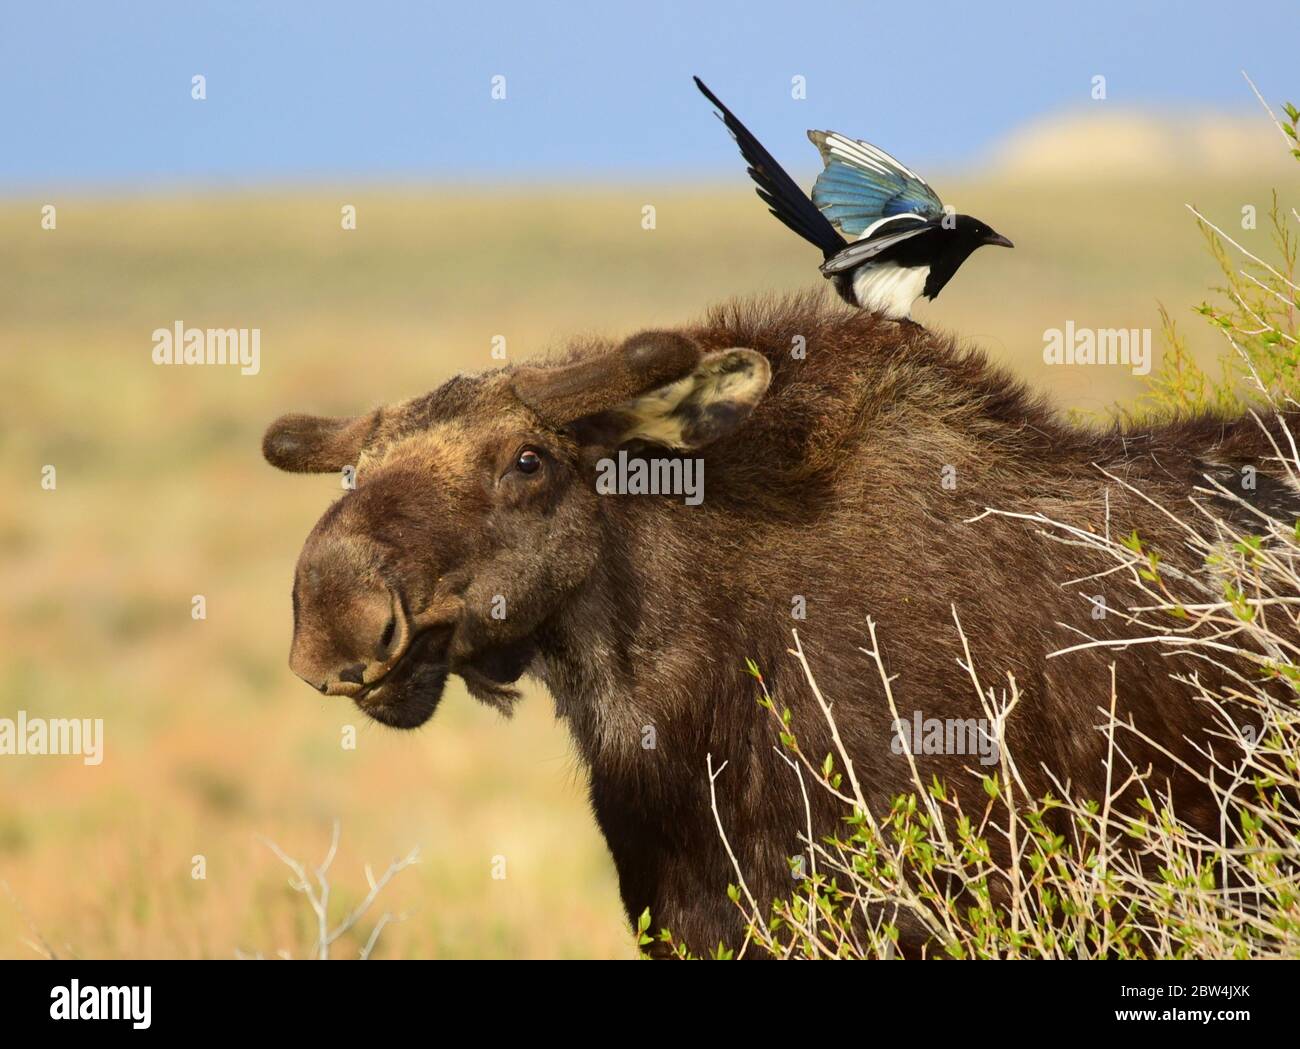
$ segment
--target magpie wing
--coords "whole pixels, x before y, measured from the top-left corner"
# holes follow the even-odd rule
[[[851,243],[826,261],[820,268],[822,273],[829,277],[837,273],[850,270],[876,257],[890,247],[935,227],[936,220],[908,214],[888,219],[868,238]]]
[[[857,236],[881,219],[900,214],[910,213],[934,219],[944,213],[944,204],[924,180],[885,152],[866,142],[850,139],[837,133],[811,130],[807,134],[821,153],[825,167],[815,182],[812,199],[819,211],[847,237]]]
[[[827,260],[844,247],[844,240],[830,222],[750,132],[699,78],[694,77],[695,85],[717,109],[726,127],[736,141],[748,166],[748,173],[757,186],[757,194],[768,206],[771,213],[796,233],[823,251]]]

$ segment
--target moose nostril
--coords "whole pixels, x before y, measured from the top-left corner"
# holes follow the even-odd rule
[[[363,684],[364,664],[358,663],[342,670],[339,674],[339,680],[357,684]]]
[[[387,649],[393,639],[396,625],[396,621],[394,617],[390,616],[380,639],[380,645],[381,649]]]

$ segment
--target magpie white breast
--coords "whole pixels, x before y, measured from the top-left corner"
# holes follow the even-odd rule
[[[740,121],[696,76],[695,85],[718,110],[720,117],[736,141],[761,198],[780,221],[824,253],[821,271],[845,302],[896,319],[909,319],[913,302],[922,295],[933,301],[971,253],[983,245],[1014,246],[980,220],[948,210],[927,182],[878,147],[834,133],[811,130],[807,134],[820,151],[825,165],[809,198]]]

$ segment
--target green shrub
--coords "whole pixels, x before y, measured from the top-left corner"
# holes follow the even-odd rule
[[[1139,411],[1170,416],[1211,409],[1234,415],[1265,398],[1280,402],[1296,399],[1300,389],[1300,287],[1296,268],[1299,215],[1295,207],[1281,202],[1275,190],[1266,221],[1272,246],[1272,261],[1255,254],[1220,226],[1189,205],[1224,281],[1212,289],[1212,296],[1194,310],[1227,340],[1218,377],[1208,375],[1194,360],[1168,311],[1160,307],[1164,348],[1160,369],[1149,378],[1148,389],[1139,401]],[[1280,119],[1264,105],[1291,157],[1300,162],[1300,110],[1287,103]]]

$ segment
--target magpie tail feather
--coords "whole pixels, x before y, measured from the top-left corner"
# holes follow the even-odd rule
[[[773,215],[793,231],[820,249],[827,260],[845,247],[845,241],[829,221],[753,135],[697,76],[694,81],[701,93],[716,107],[725,125],[735,139],[748,166],[748,173],[757,186],[757,192]]]

